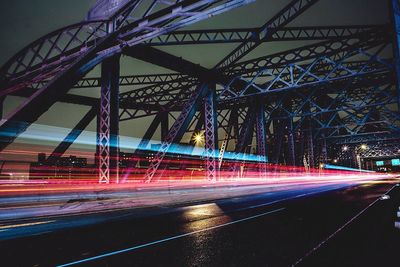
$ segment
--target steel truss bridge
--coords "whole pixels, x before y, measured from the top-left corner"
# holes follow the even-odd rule
[[[249,0],[195,0],[161,1],[130,0],[105,20],[85,21],[51,32],[28,45],[9,60],[0,70],[0,97],[3,101],[8,96],[21,96],[27,99],[0,121],[0,152],[9,145],[56,102],[62,102],[90,106],[89,110],[46,160],[53,162],[64,153],[93,119],[97,118],[97,164],[100,183],[118,182],[118,122],[146,117],[153,118],[137,150],[145,150],[159,126],[161,127],[162,143],[143,178],[145,182],[157,181],[162,174],[163,160],[174,144],[180,143],[184,134],[204,132],[206,179],[213,181],[218,180],[218,171],[223,165],[225,152],[230,151],[237,163],[243,161],[245,153],[255,153],[261,162],[316,166],[340,156],[342,146],[356,147],[365,143],[369,148],[358,152],[361,157],[395,156],[399,153],[400,127],[399,112],[400,64],[399,60],[400,6],[397,0],[388,1],[391,12],[391,23],[380,25],[343,25],[291,27],[289,23],[306,14],[319,0],[292,0],[271,18],[257,28],[182,30],[185,26],[254,2]],[[236,47],[211,69],[160,50],[165,46],[203,45],[201,44],[230,44]],[[120,76],[120,60],[121,54],[171,70],[167,73],[143,75]],[[294,42],[291,49],[275,53],[255,56],[251,53],[266,42]],[[100,99],[74,94],[75,88],[100,88]],[[101,77],[87,79],[86,74],[101,63]],[[239,163],[230,167],[232,172],[237,171]],[[265,165],[260,164],[261,173]]]

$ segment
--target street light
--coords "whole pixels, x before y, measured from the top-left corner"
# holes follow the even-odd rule
[[[348,151],[349,149],[350,148],[346,145],[342,147],[343,152],[344,151]]]
[[[201,132],[197,133],[195,133],[193,137],[193,140],[197,146],[198,145],[204,143],[204,134]]]
[[[365,144],[363,144],[360,146],[361,150],[367,150],[368,148],[369,147]]]

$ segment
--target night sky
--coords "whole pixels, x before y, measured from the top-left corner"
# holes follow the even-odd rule
[[[88,10],[95,0],[16,0],[10,1],[0,0],[0,9],[2,14],[0,18],[1,31],[0,54],[0,61],[1,65],[15,53],[29,43],[49,32],[84,19]],[[371,24],[388,22],[387,1],[377,0],[320,0],[317,4],[288,26],[338,25],[355,24]],[[195,29],[208,28],[258,27],[264,23],[290,1],[287,0],[259,0],[246,7],[226,13],[190,27]],[[207,67],[211,67],[234,47],[233,45],[205,45],[201,46],[169,47],[161,49]],[[88,108],[74,105],[62,104],[56,104],[52,109],[41,117],[36,123],[60,127],[72,128]],[[132,74],[160,73],[169,71],[129,58],[123,57],[121,63],[121,75]],[[120,134],[125,136],[138,137],[142,136],[149,124],[149,119],[143,119],[135,121],[120,123]],[[250,56],[263,55],[290,48],[294,43],[275,43],[263,45]],[[14,97],[7,97],[4,112],[6,113],[16,106],[22,99]],[[79,92],[75,90],[74,92],[87,95],[98,96],[98,89],[86,89]],[[93,131],[96,127],[93,121],[87,130]],[[98,68],[88,75],[98,76]],[[67,135],[68,129],[65,129],[63,134]]]

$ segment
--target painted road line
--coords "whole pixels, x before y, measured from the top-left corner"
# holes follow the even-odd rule
[[[244,218],[226,223],[214,226],[199,230],[187,233],[174,236],[139,245],[111,252],[80,260],[64,264],[57,266],[60,267],[71,266],[96,260],[108,257],[115,255],[124,253],[155,245],[178,239],[189,236],[208,231],[224,227],[242,222],[251,220],[255,219],[271,214],[279,212],[284,210],[285,208],[278,209],[262,213]]]

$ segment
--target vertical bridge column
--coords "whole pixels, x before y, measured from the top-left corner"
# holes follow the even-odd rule
[[[206,172],[207,180],[215,182],[217,179],[217,157],[218,145],[217,118],[216,99],[215,86],[209,88],[207,96],[205,98],[204,102],[205,136],[205,148]]]
[[[101,77],[101,93],[100,106],[98,122],[98,148],[97,150],[99,183],[119,182],[119,146],[118,142],[119,120],[119,55],[105,60],[102,64]]]
[[[315,167],[314,156],[314,147],[313,136],[312,123],[310,118],[308,118],[307,121],[307,143],[307,149],[308,163],[310,168],[311,168]]]
[[[288,159],[289,165],[293,166],[292,167],[296,165],[296,159],[295,144],[294,135],[293,120],[292,116],[289,116],[288,119],[287,135],[288,137]]]
[[[266,174],[266,164],[268,161],[267,149],[266,132],[266,125],[265,116],[264,105],[261,101],[260,103],[257,103],[256,126],[256,134],[257,152],[259,163],[259,174],[261,178],[265,178]]]
[[[320,164],[326,164],[327,162],[328,155],[327,150],[327,144],[326,139],[324,134],[322,134],[321,137],[322,138],[321,143],[320,161]]]

